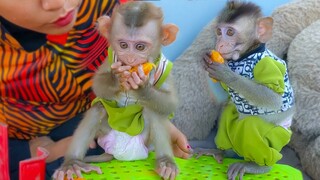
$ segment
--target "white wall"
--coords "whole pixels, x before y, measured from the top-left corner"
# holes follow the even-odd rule
[[[194,39],[205,25],[218,14],[228,0],[148,0],[161,7],[164,12],[165,18],[165,23],[173,23],[179,26],[180,30],[176,41],[172,44],[168,46],[163,49],[164,53],[169,59],[174,60],[192,43]],[[283,4],[291,0],[252,0],[250,1],[260,5],[265,16],[271,15],[274,8]]]

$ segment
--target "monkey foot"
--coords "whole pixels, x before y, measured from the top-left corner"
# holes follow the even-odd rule
[[[209,155],[213,156],[218,163],[223,163],[222,160],[223,162],[224,151],[217,149],[207,149],[201,148],[198,148],[194,149],[194,154],[195,154],[197,159],[203,155]]]
[[[237,176],[239,176],[239,180],[242,180],[245,173],[258,174],[262,174],[270,171],[271,169],[271,167],[267,166],[260,166],[255,163],[251,162],[238,162],[230,165],[227,172],[228,178],[228,180],[235,180]]]
[[[178,168],[176,164],[173,159],[170,158],[166,156],[157,159],[157,167],[156,171],[163,179],[168,180],[174,180],[177,175],[179,172]]]
[[[64,180],[65,178],[65,177],[69,180],[74,180],[75,175],[78,178],[82,178],[82,173],[80,172],[89,172],[94,171],[98,173],[99,174],[103,173],[102,172],[100,168],[100,167],[88,164],[84,162],[77,160],[70,160],[65,163],[59,168],[55,171],[53,175],[53,179],[58,180]]]

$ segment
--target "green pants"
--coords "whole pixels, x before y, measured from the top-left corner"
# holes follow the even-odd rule
[[[232,149],[240,156],[244,157],[245,160],[254,162],[262,166],[273,166],[276,162],[282,158],[280,151],[285,145],[289,143],[291,135],[291,131],[284,128],[265,121],[257,116],[249,116],[243,119],[238,119],[238,113],[234,104],[229,104],[224,110],[220,118],[217,134],[215,141],[218,148],[223,150]]]

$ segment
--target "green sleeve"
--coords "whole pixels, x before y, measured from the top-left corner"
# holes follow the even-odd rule
[[[225,83],[221,82],[220,83],[221,87],[226,91],[228,92],[228,87]]]
[[[284,92],[285,87],[284,78],[286,72],[286,68],[285,65],[277,61],[270,57],[265,57],[259,61],[256,65],[253,70],[253,73],[255,81],[268,87],[273,90],[277,93],[279,94],[283,94]]]

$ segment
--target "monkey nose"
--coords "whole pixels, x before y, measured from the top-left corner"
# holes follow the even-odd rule
[[[135,58],[128,58],[127,60],[128,64],[131,64],[135,62]]]

